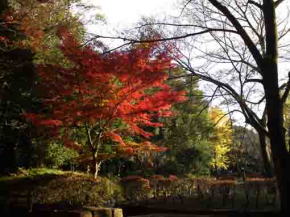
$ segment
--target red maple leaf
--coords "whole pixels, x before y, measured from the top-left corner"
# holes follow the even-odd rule
[[[61,50],[71,63],[71,68],[66,68],[59,65],[42,65],[38,67],[40,81],[38,87],[41,94],[45,112],[34,114],[26,114],[27,119],[31,120],[34,125],[59,127],[59,133],[64,127],[69,135],[74,128],[83,128],[86,133],[87,139],[86,144],[91,147],[93,160],[97,162],[98,151],[104,142],[109,140],[120,145],[127,154],[134,154],[139,150],[146,151],[165,151],[149,142],[142,142],[135,146],[128,145],[122,135],[131,135],[149,138],[153,134],[144,130],[144,126],[156,127],[163,125],[154,121],[161,116],[168,116],[172,114],[170,110],[172,105],[185,99],[184,92],[175,91],[165,84],[167,77],[167,71],[172,70],[174,66],[167,50],[159,49],[159,43],[154,43],[141,47],[133,47],[129,50],[123,51],[117,51],[104,55],[98,53],[90,47],[81,47],[69,32],[63,27],[57,32],[61,40]]]

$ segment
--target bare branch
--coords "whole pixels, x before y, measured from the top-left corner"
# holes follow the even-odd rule
[[[214,126],[217,126],[220,121],[228,115],[229,115],[235,112],[242,112],[238,110],[233,110],[231,111],[230,111],[222,115],[216,122],[215,124],[214,122]]]
[[[208,28],[208,29],[201,31],[193,33],[186,34],[179,36],[170,37],[166,38],[154,39],[148,39],[142,40],[124,37],[118,36],[115,37],[113,36],[93,35],[95,36],[86,43],[88,43],[93,40],[101,38],[104,39],[110,39],[121,40],[133,43],[150,43],[162,41],[166,41],[182,39],[189,37],[200,35],[212,32],[228,32],[237,34],[237,31],[233,30],[224,29],[214,28]]]
[[[209,0],[209,2],[226,16],[227,18],[233,25],[236,29],[239,35],[241,36],[256,62],[259,67],[262,68],[263,62],[263,58],[256,46],[249,36],[248,34],[237,19],[237,18],[233,16],[233,14],[229,11],[227,7],[226,7],[216,0]]]
[[[262,9],[263,6],[260,4],[252,0],[249,0],[248,3],[254,5],[259,8]]]
[[[183,7],[180,13],[179,17],[182,15],[185,9],[192,0],[188,0],[184,6]]]
[[[249,103],[258,105],[262,103],[265,99],[265,96],[263,96],[260,100],[256,102],[252,102],[248,100],[246,101]]]
[[[247,122],[251,124],[254,127],[262,131],[266,134],[268,135],[268,131],[265,128],[261,121],[255,113],[247,106],[246,102],[228,83],[224,83],[209,76],[202,74],[198,72],[182,61],[180,60],[176,60],[179,64],[179,65],[183,67],[190,72],[191,72],[192,76],[196,76],[201,79],[205,81],[207,81],[216,85],[220,88],[224,90],[234,98],[240,106],[241,109],[245,117]]]
[[[262,84],[263,82],[263,80],[261,79],[248,79],[243,82],[245,83],[253,82],[257,83],[257,82]]]
[[[172,23],[157,22],[153,23],[147,23],[140,25],[134,28],[136,29],[140,29],[144,27],[158,25],[162,26],[166,26],[183,27],[192,27],[204,29],[212,29],[207,26],[192,24],[184,24]],[[220,30],[227,32],[231,32],[236,33],[238,32],[233,29],[229,29],[223,28]]]
[[[210,99],[206,105],[200,110],[197,116],[199,116],[205,109],[209,107],[210,104],[214,98],[214,97],[216,93],[219,89],[219,86],[217,86]]]
[[[276,8],[285,0],[278,0],[274,3],[275,7]]]

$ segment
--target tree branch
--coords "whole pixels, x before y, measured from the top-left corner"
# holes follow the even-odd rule
[[[110,39],[121,40],[133,43],[151,43],[155,42],[164,41],[176,40],[185,38],[199,35],[212,32],[228,32],[237,34],[237,31],[233,30],[224,29],[214,28],[208,28],[208,29],[198,32],[186,34],[185,35],[170,37],[166,38],[154,39],[142,40],[129,38],[125,37],[115,36],[117,37],[112,36],[94,35],[95,36],[86,43],[88,43],[93,40],[100,38],[106,39]]]
[[[180,13],[179,18],[183,13],[183,12],[187,6],[192,0],[188,0],[184,6],[183,7]]]
[[[196,76],[202,80],[207,81],[216,85],[227,92],[228,93],[236,100],[240,107],[248,123],[251,123],[252,126],[258,130],[262,131],[266,134],[268,135],[268,131],[266,129],[262,124],[260,121],[261,121],[258,117],[247,105],[245,101],[229,84],[225,83],[224,83],[209,76],[199,73],[185,63],[180,60],[176,60],[179,64],[181,66],[190,72],[192,76]]]
[[[261,9],[264,7],[262,5],[252,0],[249,0],[248,3],[254,5],[259,8]]]
[[[263,82],[263,80],[261,79],[248,79],[243,82],[246,83],[252,82],[257,83],[257,82],[262,84]]]
[[[245,43],[252,55],[256,62],[260,69],[261,67],[262,69],[263,62],[263,58],[256,46],[247,33],[243,27],[237,19],[237,18],[233,16],[233,14],[229,11],[227,7],[226,7],[216,0],[208,0],[213,6],[225,15],[228,20],[229,20],[236,29],[238,33],[241,37]]]
[[[275,8],[276,8],[285,0],[278,0],[274,2],[274,4]]]

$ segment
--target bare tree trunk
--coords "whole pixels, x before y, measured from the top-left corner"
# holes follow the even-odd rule
[[[93,141],[93,139],[91,135],[91,131],[88,125],[86,125],[86,130],[88,142],[89,146],[90,146],[92,155],[94,172],[94,178],[96,179],[100,170],[102,162],[101,160],[99,161],[98,162],[98,157],[99,151],[101,144],[101,140],[102,134],[101,132],[98,134],[97,141]]]
[[[266,177],[271,177],[273,176],[271,160],[270,161],[269,156],[267,150],[266,134],[264,132],[260,131],[261,132],[258,132],[259,137],[260,149],[261,154],[263,162],[263,172]]]
[[[100,160],[99,162],[97,159],[97,153],[96,153],[94,154],[93,155],[93,160],[92,164],[93,168],[92,172],[93,172],[95,180],[98,176],[99,172],[101,168],[102,161]]]
[[[273,0],[263,0],[263,10],[265,22],[266,40],[266,55],[264,58],[262,72],[263,70],[263,84],[265,92],[267,113],[268,120],[267,124],[271,146],[272,156],[280,195],[281,211],[284,216],[289,216],[290,212],[290,167],[289,154],[286,147],[285,131],[283,124],[283,104],[280,93],[278,78],[278,68],[277,64],[278,56],[278,45],[276,20],[275,9],[275,4]]]
[[[289,174],[290,169],[289,154],[286,148],[284,128],[283,127],[283,108],[282,103],[280,99],[278,86],[276,82],[273,82],[273,76],[271,76],[271,70],[269,73],[265,73],[267,78],[268,79],[264,79],[264,83],[268,86],[265,90],[266,96],[267,111],[268,121],[269,136],[271,144],[272,157],[274,163],[275,173],[277,180],[280,195],[281,209],[282,213],[286,215],[286,214],[290,213],[290,172]]]

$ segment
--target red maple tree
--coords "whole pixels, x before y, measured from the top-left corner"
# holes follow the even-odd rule
[[[147,151],[163,151],[164,149],[145,140],[150,138],[153,134],[143,129],[147,127],[155,127],[163,125],[155,121],[159,117],[172,115],[171,104],[185,100],[184,92],[175,91],[165,84],[167,77],[167,71],[173,68],[172,60],[165,49],[158,49],[158,44],[149,44],[145,46],[133,47],[129,50],[113,52],[103,55],[95,51],[89,46],[82,48],[67,30],[61,28],[58,33],[61,40],[61,50],[71,63],[70,68],[59,65],[40,65],[38,68],[40,80],[38,86],[42,98],[44,111],[36,113],[25,113],[26,118],[37,126],[42,126],[56,138],[62,139],[65,145],[82,150],[85,146],[89,151],[95,167],[95,176],[97,176],[102,161],[114,154],[104,154],[103,150],[104,144],[110,144],[114,149],[115,154],[134,154]],[[138,142],[132,140],[133,137],[137,138]],[[79,140],[81,134],[84,136]]]

